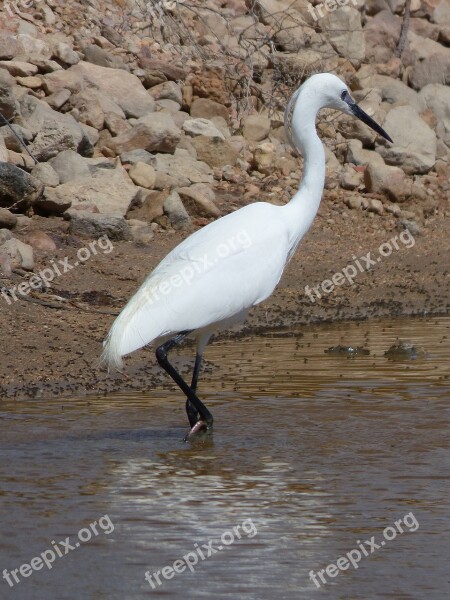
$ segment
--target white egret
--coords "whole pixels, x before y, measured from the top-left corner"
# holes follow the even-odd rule
[[[156,357],[160,365],[174,380],[186,396],[186,410],[191,428],[189,436],[202,429],[211,429],[214,418],[197,395],[197,384],[203,351],[213,332],[243,321],[251,308],[269,297],[278,283],[286,265],[311,225],[319,208],[325,180],[325,157],[324,148],[316,132],[315,122],[318,111],[323,108],[335,109],[357,117],[386,139],[392,141],[385,131],[354,102],[346,85],[334,74],[323,73],[311,76],[293,95],[286,109],[285,124],[290,141],[304,155],[304,173],[299,189],[285,206],[276,206],[262,201],[248,205],[209,224],[191,235],[171,251],[148,276],[115,320],[105,341],[102,359],[110,367],[120,368],[123,356],[154,342],[156,346]],[[197,350],[191,385],[187,384],[168,359],[169,351],[191,333],[195,337]],[[288,117],[292,109],[292,117],[290,125]]]

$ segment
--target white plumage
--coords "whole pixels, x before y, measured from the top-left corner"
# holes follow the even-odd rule
[[[201,357],[205,346],[213,332],[245,318],[249,310],[270,296],[278,283],[286,264],[312,223],[319,207],[325,179],[325,155],[323,146],[316,133],[315,122],[317,112],[324,107],[333,108],[358,117],[390,141],[389,136],[367,115],[353,101],[345,84],[334,74],[318,74],[309,78],[293,95],[286,110],[285,122],[288,139],[304,156],[304,176],[299,190],[285,207],[261,202],[251,204],[215,221],[191,235],[168,254],[145,280],[116,319],[105,341],[102,359],[110,367],[121,367],[123,356],[153,342],[160,344],[182,332],[192,332],[197,341],[197,354]]]

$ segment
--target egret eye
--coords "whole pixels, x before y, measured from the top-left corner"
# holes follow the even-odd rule
[[[340,96],[342,100],[345,100],[348,93],[347,90],[344,90],[342,91]]]

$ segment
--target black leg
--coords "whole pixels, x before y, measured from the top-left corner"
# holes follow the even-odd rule
[[[191,420],[199,414],[201,418],[205,423],[208,429],[212,428],[213,422],[213,418],[211,414],[205,406],[197,396],[195,392],[198,379],[198,372],[201,360],[196,357],[193,380],[194,390],[189,387],[176,370],[168,361],[168,353],[173,347],[181,342],[190,331],[184,331],[161,345],[156,350],[156,357],[160,365],[173,379],[187,397],[187,403],[186,407],[190,423],[192,428],[196,424],[197,420],[192,423]],[[192,410],[187,410],[189,405]]]
[[[196,356],[193,374],[191,385],[191,391],[196,394],[200,368],[202,360],[202,355],[197,352]],[[186,404],[186,411],[191,427],[193,427],[198,420],[198,413],[191,401],[187,397]]]

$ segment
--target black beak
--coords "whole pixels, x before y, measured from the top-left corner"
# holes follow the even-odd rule
[[[348,105],[353,115],[359,119],[387,140],[392,143],[394,142],[387,133],[383,130],[381,126],[376,123],[373,119],[358,106],[350,96],[351,95],[347,94],[342,98]]]

